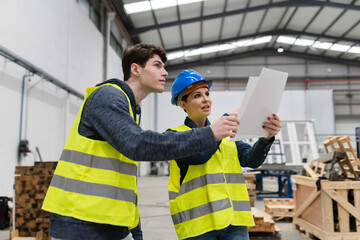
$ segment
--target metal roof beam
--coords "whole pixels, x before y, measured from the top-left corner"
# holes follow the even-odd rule
[[[273,49],[262,49],[264,50],[259,50],[241,53],[220,57],[200,60],[192,62],[182,63],[183,64],[167,65],[166,68],[167,71],[173,70],[191,68],[195,66],[202,66],[227,61],[249,57],[258,56],[282,56],[297,57],[307,59],[333,63],[360,66],[360,62],[335,58],[332,58],[315,55],[299,53],[295,52],[286,52],[279,53]]]
[[[133,29],[129,29],[129,32],[132,37],[138,36],[140,34],[152,30],[174,26],[182,24],[186,24],[195,22],[204,21],[217,18],[221,18],[229,16],[247,13],[266,9],[280,7],[305,7],[318,6],[323,7],[323,6],[339,8],[355,10],[360,11],[360,5],[353,5],[331,2],[327,2],[315,0],[288,0],[286,1],[278,2],[251,7],[249,8],[241,9],[225,12],[198,17],[186,19],[179,21],[168,22],[156,25],[157,26],[147,26]]]

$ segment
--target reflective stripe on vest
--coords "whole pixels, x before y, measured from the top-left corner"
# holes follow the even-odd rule
[[[169,191],[169,199],[173,201],[176,197],[181,195],[194,189],[199,188],[205,186],[209,184],[213,184],[224,183],[224,177],[223,173],[218,173],[214,174],[207,174],[191,180],[187,182],[182,184],[179,192],[178,193],[171,191]],[[225,173],[226,182],[229,183],[245,183],[245,181],[244,177],[242,173],[227,173],[226,175]]]
[[[137,169],[136,165],[129,163],[123,162],[118,159],[95,156],[88,154],[76,151],[64,149],[60,158],[60,160],[73,163],[84,166],[89,167],[106,170],[110,170],[115,171],[119,173],[136,176],[137,174]]]
[[[185,211],[180,212],[176,214],[172,215],[172,220],[175,225],[193,219],[215,212],[223,210],[229,208],[231,208],[231,203],[229,198],[219,200],[207,203]]]
[[[93,183],[72,179],[57,175],[54,175],[51,182],[51,186],[70,192],[88,195],[108,198],[116,200],[120,200],[135,203],[136,198],[136,194],[133,190],[122,188],[112,186],[104,184]]]

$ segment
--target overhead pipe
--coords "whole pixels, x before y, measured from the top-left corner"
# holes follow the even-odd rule
[[[0,45],[0,55],[19,65],[28,70],[28,71],[41,77],[45,80],[53,84],[71,94],[81,99],[84,99],[84,95],[79,92],[76,90],[65,84],[48,73],[22,58],[18,56],[14,53]]]

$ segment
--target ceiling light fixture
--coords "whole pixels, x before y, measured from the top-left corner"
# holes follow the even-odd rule
[[[347,51],[350,53],[360,54],[360,47],[354,47],[356,46],[352,47]]]
[[[172,7],[179,5],[183,5],[190,4],[198,2],[207,1],[205,0],[156,0],[152,0],[150,1],[141,1],[132,3],[124,4],[124,8],[127,14],[133,14],[143,12],[160,9]]]
[[[281,53],[284,52],[284,48],[280,47],[277,49],[277,52]]]
[[[187,50],[169,53],[167,55],[167,59],[170,60],[178,59],[178,58],[194,56],[224,51],[230,50],[242,47],[246,47],[260,44],[270,42],[272,38],[272,36],[264,36],[262,37],[239,41],[232,42],[224,44],[208,46],[208,47],[199,48],[191,50]]]

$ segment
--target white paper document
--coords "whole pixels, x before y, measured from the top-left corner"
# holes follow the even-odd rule
[[[272,117],[272,113],[277,113],[288,76],[288,73],[265,68],[263,68],[259,77],[250,77],[246,87],[245,94],[240,106],[238,117],[240,123],[235,137],[230,139],[230,141],[241,140],[258,137],[266,137],[269,133],[262,128],[263,123],[267,121],[267,117]]]

